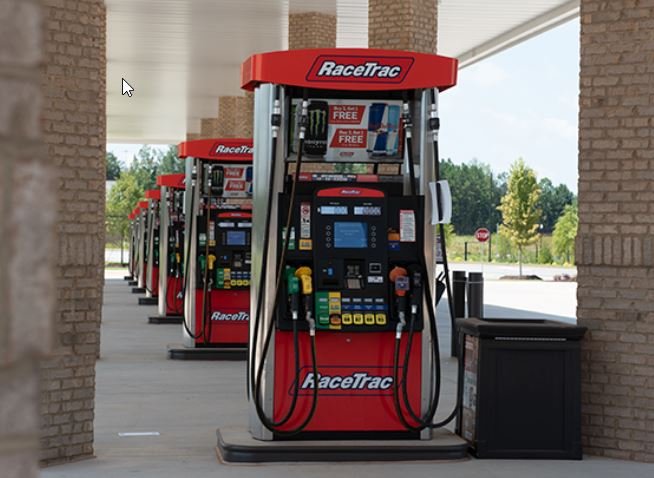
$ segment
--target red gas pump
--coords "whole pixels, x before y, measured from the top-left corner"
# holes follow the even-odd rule
[[[448,221],[450,199],[447,184],[438,178],[438,92],[455,85],[457,60],[434,55],[397,51],[354,49],[313,49],[253,55],[242,66],[242,86],[255,92],[255,129],[252,318],[248,375],[251,410],[249,431],[253,439],[268,441],[266,446],[225,430],[219,431],[219,449],[227,461],[364,460],[459,458],[466,455],[466,443],[442,427],[455,417],[455,411],[435,423],[442,386],[435,306],[446,287],[443,276],[437,277],[434,252],[436,226]],[[276,445],[283,440],[294,440],[294,444]],[[443,257],[445,244],[440,225]],[[348,441],[335,447],[333,440]]]
[[[179,145],[179,156],[186,160],[184,280],[184,319],[183,324],[184,348],[171,349],[168,356],[179,359],[245,359],[248,342],[250,290],[252,203],[252,141],[248,139],[208,139],[186,142]]]
[[[141,294],[146,292],[147,262],[147,235],[148,224],[147,224],[149,204],[147,200],[140,200],[135,209],[135,228],[136,232],[135,243],[135,275],[137,283],[132,289],[132,293]]]
[[[149,317],[149,323],[158,324],[172,323],[181,325],[183,318],[183,312],[184,300],[183,291],[184,231],[184,219],[183,200],[185,188],[185,174],[168,174],[157,176],[157,184],[160,188],[161,198],[159,204],[159,242],[158,315]]]
[[[135,264],[136,244],[135,245],[136,230],[135,221],[137,213],[135,208],[133,211],[128,214],[129,228],[128,260],[127,267],[128,265],[128,275],[123,278],[128,281],[128,285],[133,286],[137,285],[137,281],[135,281]]]
[[[160,219],[159,215],[161,195],[161,191],[158,189],[145,190],[145,196],[147,200],[147,206],[145,226],[146,227],[145,244],[145,289],[146,297],[138,299],[138,305],[155,305],[158,303],[159,271],[160,249],[159,251],[160,229]]]

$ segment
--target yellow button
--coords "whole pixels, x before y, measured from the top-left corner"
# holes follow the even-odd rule
[[[346,313],[342,315],[342,324],[345,325],[351,325],[352,323],[352,315],[348,313]]]
[[[382,313],[378,313],[375,317],[377,326],[378,325],[386,325],[387,321],[387,319],[386,314]]]
[[[247,286],[246,287],[250,285],[250,281],[248,280],[243,280],[243,286]]]
[[[357,314],[355,313],[353,317],[354,324],[357,325],[362,325],[363,323],[363,315],[361,314]]]
[[[241,280],[236,280],[236,285],[240,287],[241,286],[243,286],[243,281]]]
[[[368,313],[366,314],[365,315],[365,324],[368,325],[374,325],[375,323],[375,315],[373,314]]]

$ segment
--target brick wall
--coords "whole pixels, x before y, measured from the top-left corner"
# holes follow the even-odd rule
[[[244,96],[220,96],[218,103],[218,118],[203,118],[201,121],[201,132],[197,138],[252,138],[253,95],[248,93]]]
[[[52,357],[42,366],[41,426],[42,463],[60,462],[93,455],[93,432],[95,373],[95,362],[98,354],[103,281],[105,178],[105,90],[106,58],[105,54],[106,12],[103,0],[44,0],[45,38],[45,56],[42,71],[42,87],[44,94],[43,130],[50,163],[56,166],[58,175],[57,193],[49,197],[58,197],[57,233],[58,249],[53,255],[56,259],[56,285],[55,346]]]
[[[201,129],[199,134],[199,138],[203,138],[204,139],[209,138],[213,138],[217,137],[218,131],[218,118],[201,118]]]
[[[301,13],[293,13],[289,14],[288,49],[324,48],[336,46],[336,15],[316,12],[305,12]]]
[[[578,322],[590,329],[583,346],[582,381],[583,440],[585,452],[613,457],[654,462],[654,140],[652,134],[654,110],[654,71],[652,67],[654,39],[651,34],[654,23],[653,3],[649,1],[609,2],[602,0],[581,0],[581,48],[579,142],[579,205],[580,223],[577,244],[578,282]]]
[[[40,90],[40,66],[43,50],[41,1],[33,0],[7,0],[2,3],[0,18],[0,233],[3,242],[0,248],[0,299],[1,309],[0,326],[0,474],[4,478],[30,478],[38,476],[39,420],[39,362],[52,348],[52,323],[55,293],[54,276],[56,200],[42,201],[56,195],[54,169],[48,160],[42,138],[39,121],[42,109],[42,94]]]
[[[368,0],[368,44],[370,48],[378,48],[398,50],[405,50],[429,53],[436,53],[437,37],[437,8],[438,0]]]

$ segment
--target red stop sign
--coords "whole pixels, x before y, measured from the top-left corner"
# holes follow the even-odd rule
[[[480,228],[475,231],[474,236],[476,240],[483,243],[484,242],[488,241],[490,237],[490,231],[486,228]]]

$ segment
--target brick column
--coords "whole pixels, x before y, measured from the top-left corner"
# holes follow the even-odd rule
[[[330,48],[336,46],[336,15],[332,15],[327,13],[311,12],[289,13],[289,23],[288,46],[288,50],[312,48]]]
[[[217,137],[218,133],[218,118],[201,118],[201,129],[199,134],[199,138],[204,139]]]
[[[42,367],[42,392],[41,401],[42,433],[41,442],[43,463],[61,462],[92,455],[95,382],[95,364],[99,351],[99,337],[103,287],[106,119],[105,107],[106,77],[105,34],[106,11],[103,0],[81,0],[77,1],[43,0],[45,24],[45,55],[42,71],[42,87],[44,94],[43,128],[48,149],[49,162],[58,168],[58,190],[56,194],[40,193],[42,207],[58,201],[57,230],[58,248],[52,255],[56,260],[56,285],[55,347],[53,355]],[[22,273],[29,272],[32,268],[25,268]]]
[[[39,362],[52,348],[52,327],[55,293],[54,258],[57,254],[55,228],[57,209],[55,171],[48,158],[42,139],[40,123],[43,96],[40,86],[40,65],[43,57],[42,4],[36,0],[7,0],[2,3],[0,19],[0,235],[2,242],[0,249],[0,392],[0,474],[4,478],[30,478],[38,476],[39,422]]]
[[[376,48],[414,51],[428,53],[436,53],[437,39],[437,8],[438,0],[368,0],[368,44],[370,48]]]
[[[583,346],[582,381],[583,444],[586,452],[613,457],[654,462],[654,256],[654,140],[652,134],[654,110],[654,82],[651,2],[632,2],[628,9],[625,2],[607,2],[603,0],[581,0],[581,49],[579,147],[579,231],[576,256],[578,267],[578,323],[590,329]]]

